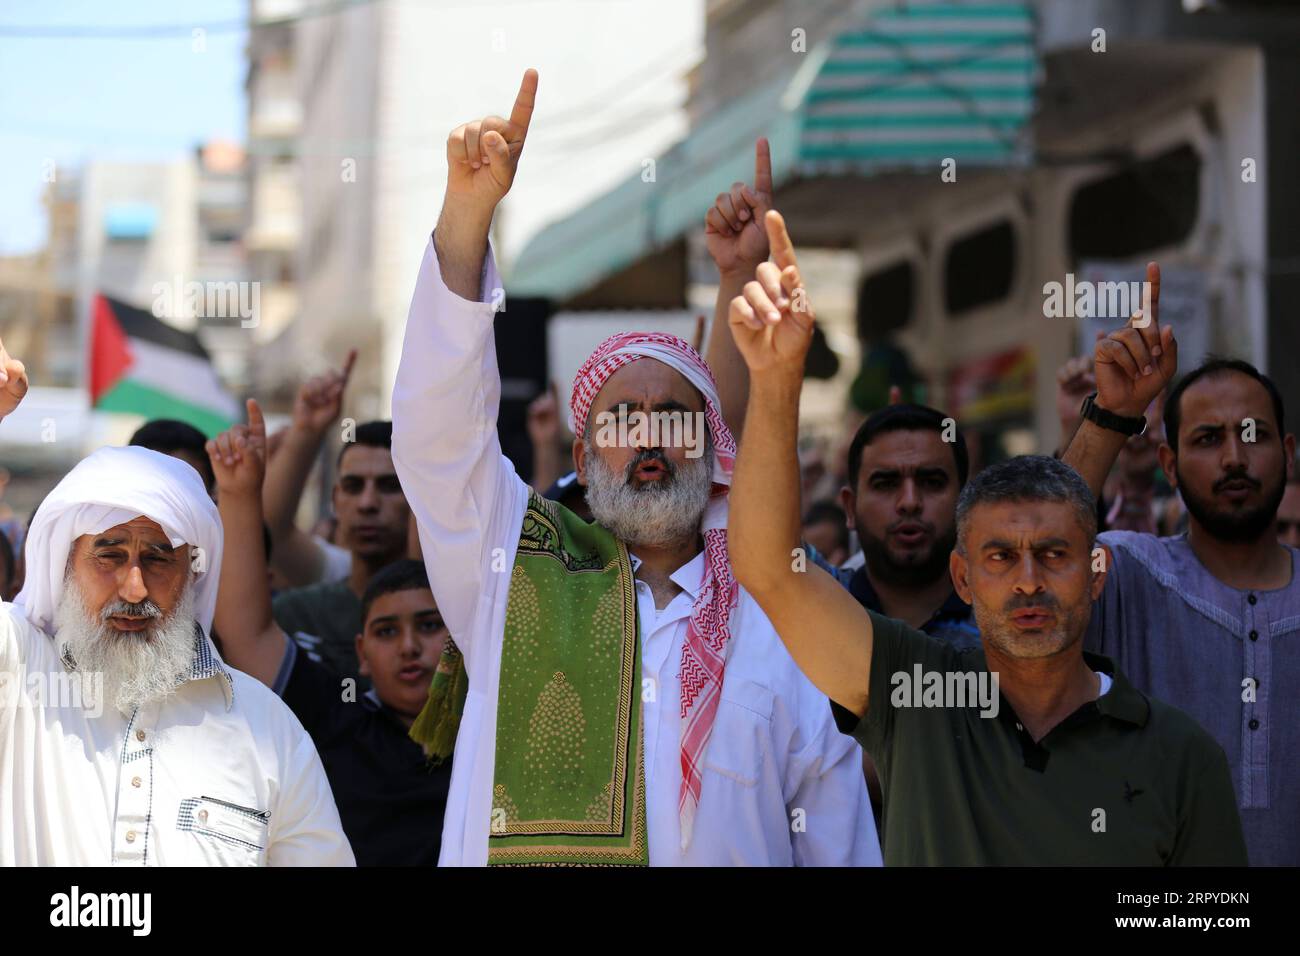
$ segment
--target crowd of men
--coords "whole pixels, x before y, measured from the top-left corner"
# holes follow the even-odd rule
[[[1272,381],[1244,361],[1220,359],[1180,368],[1173,330],[1159,321],[1159,267],[1149,265],[1150,305],[1059,373],[1064,448],[974,469],[965,438],[944,410],[896,401],[865,418],[832,471],[846,476],[836,501],[811,501],[798,456],[798,405],[816,311],[774,194],[768,143],[756,143],[754,180],[723,190],[705,216],[705,241],[720,274],[717,308],[705,343],[635,331],[606,339],[578,370],[568,404],[573,474],[559,461],[559,400],[544,394],[529,415],[538,464],[527,482],[500,450],[493,324],[502,286],[488,236],[496,208],[514,183],[539,83],[528,70],[509,118],[487,116],[451,131],[446,198],[420,267],[387,422],[364,422],[340,436],[330,524],[305,531],[294,522],[307,479],[339,422],[354,356],[301,388],[288,429],[269,435],[259,403],[248,400],[246,421],[211,439],[176,421],[147,422],[126,447],[102,447],[69,471],[32,514],[19,543],[0,534],[0,859],[0,865],[953,865],[1295,865],[1300,862],[1300,586],[1295,575],[1300,505],[1282,399]],[[702,422],[702,444],[604,426],[654,416]],[[28,376],[0,342],[0,419],[23,401]],[[1186,530],[1162,536],[1150,489],[1161,482],[1177,493]]]

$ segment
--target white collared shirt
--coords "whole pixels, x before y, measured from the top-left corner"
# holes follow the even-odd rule
[[[332,793],[313,743],[293,714],[270,690],[241,672],[224,667],[207,637],[200,636],[193,671],[169,698],[140,707],[126,717],[110,706],[87,706],[79,673],[65,665],[52,638],[32,625],[15,606],[0,602],[0,866],[29,865],[354,865],[353,854],[342,830]]]
[[[703,580],[704,558],[698,555],[670,576],[683,590],[660,612],[644,582],[636,582],[643,671],[650,692],[642,694],[649,852],[651,865],[880,865],[881,857],[857,745],[836,730],[827,701],[798,669],[758,605],[743,589],[731,619],[731,638],[719,708],[705,755],[703,787],[690,847],[680,849],[680,659],[691,608]],[[410,312],[393,398],[393,459],[406,496],[418,520],[421,543],[435,598],[455,640],[464,654],[470,685],[456,746],[451,786],[445,817],[441,865],[482,865],[487,862],[494,770],[497,702],[509,584],[529,490],[501,450],[495,429],[501,388],[493,340],[493,304],[500,284],[490,250],[484,268],[480,302],[468,302],[445,288],[432,243],[428,244]]]

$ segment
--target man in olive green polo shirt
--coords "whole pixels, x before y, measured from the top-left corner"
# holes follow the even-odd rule
[[[747,421],[762,425],[746,429],[731,490],[729,540],[735,576],[763,608],[801,669],[832,700],[841,728],[858,739],[878,764],[884,795],[882,839],[886,865],[1246,865],[1246,851],[1225,755],[1215,741],[1184,713],[1136,692],[1107,659],[1081,651],[1093,601],[1104,585],[1103,561],[1093,555],[1097,516],[1091,492],[1071,468],[1051,458],[1030,455],[990,467],[966,485],[957,506],[958,543],[949,564],[957,594],[972,605],[984,647],[962,652],[893,620],[867,612],[825,572],[790,558],[799,546],[799,476],[796,453],[798,398],[814,318],[782,219],[769,211],[767,223],[773,258],[732,304],[728,322],[751,376]]]

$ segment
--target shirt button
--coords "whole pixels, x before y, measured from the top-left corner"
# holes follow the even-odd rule
[[[1258,633],[1256,630],[1252,630],[1249,634],[1250,640],[1255,641],[1258,639]]]
[[[206,822],[208,818],[208,812],[206,809],[202,809],[198,812],[197,817],[200,822]]]
[[[1254,594],[1250,594],[1247,600],[1250,605],[1255,605],[1257,602],[1257,598]]]
[[[131,781],[131,785],[135,788],[140,788],[142,784],[142,779],[138,776],[134,776]]]
[[[131,843],[135,842],[136,837],[136,833],[134,830],[130,830],[125,834],[125,838],[126,842]]]
[[[146,732],[142,729],[136,731],[136,736],[137,740],[142,741],[146,740]]]
[[[1249,721],[1248,725],[1251,730],[1256,730],[1260,725],[1259,720],[1253,718]]]

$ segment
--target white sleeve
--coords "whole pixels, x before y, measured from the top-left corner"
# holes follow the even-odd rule
[[[267,854],[267,865],[281,867],[304,866],[355,866],[354,854],[343,831],[331,788],[315,747],[307,732],[297,725],[288,747],[288,758],[281,768],[279,797],[271,818],[271,831]]]
[[[18,612],[12,605],[0,601],[0,730],[8,726],[17,707],[23,679],[23,660],[19,645],[20,629],[15,619]]]
[[[496,430],[501,387],[493,336],[493,301],[468,302],[445,287],[432,240],[426,248],[410,310],[392,398],[392,453],[396,471],[417,522],[424,560],[438,607],[471,672],[478,654],[473,638],[486,630],[475,626],[480,617],[489,614],[496,587],[485,586],[494,559],[513,554],[527,490],[502,452]],[[500,282],[490,247],[485,257],[482,286],[491,301]]]
[[[870,800],[863,773],[861,749],[853,739],[840,733],[836,727],[826,698],[814,691],[815,696],[801,694],[801,736],[809,741],[791,760],[789,767],[790,782],[795,788],[787,807],[792,820],[802,818],[803,827],[794,829],[792,841],[794,863],[798,866],[881,866],[883,861]]]
[[[21,664],[21,658],[19,646],[19,630],[14,620],[19,613],[14,605],[0,601],[0,674],[18,674]]]

